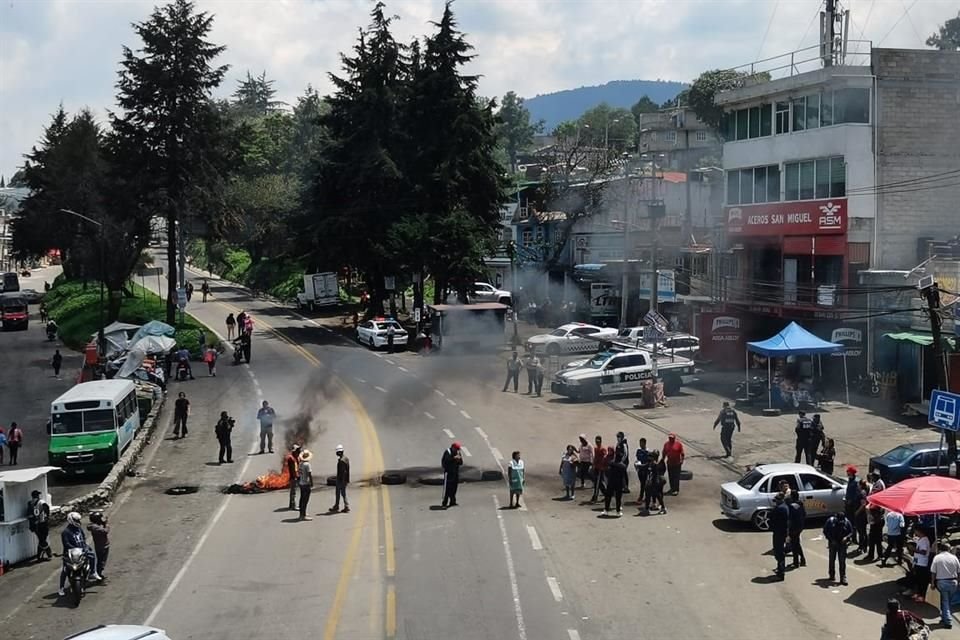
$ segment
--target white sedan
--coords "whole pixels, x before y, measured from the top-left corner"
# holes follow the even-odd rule
[[[721,509],[724,515],[732,519],[752,523],[756,528],[765,531],[770,529],[770,514],[773,507],[773,499],[784,483],[792,490],[798,490],[806,509],[807,516],[811,518],[828,516],[844,509],[845,486],[809,465],[788,463],[757,465],[745,474],[739,481],[726,483],[721,486]]]
[[[408,334],[398,322],[392,319],[380,318],[376,318],[362,323],[357,327],[356,334],[356,338],[359,343],[368,345],[374,349],[386,346],[388,345],[388,332],[391,326],[394,330],[394,345],[406,345],[408,341]]]
[[[596,351],[601,341],[612,340],[616,338],[618,331],[614,328],[604,328],[582,323],[569,323],[559,327],[548,334],[535,335],[526,340],[526,347],[531,350],[551,356],[555,355],[592,352]]]

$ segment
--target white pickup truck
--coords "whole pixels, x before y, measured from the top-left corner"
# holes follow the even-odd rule
[[[339,305],[339,291],[337,274],[333,272],[324,272],[304,275],[304,291],[297,293],[297,308],[312,310],[318,307]]]
[[[652,355],[649,351],[634,349],[619,351],[608,351],[600,352],[579,367],[564,369],[556,374],[551,384],[552,393],[578,400],[595,401],[604,396],[638,392],[642,389],[644,381],[653,377]],[[684,377],[694,375],[694,362],[687,358],[660,355],[657,361],[657,376],[664,382],[664,393],[669,396],[677,393],[684,383]]]

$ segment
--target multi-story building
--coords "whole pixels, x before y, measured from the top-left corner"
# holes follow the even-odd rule
[[[825,338],[861,337],[863,358],[849,362],[861,373],[874,358],[871,352],[882,347],[879,337],[890,329],[865,300],[864,275],[872,271],[909,270],[925,259],[925,241],[953,237],[960,228],[960,121],[957,117],[960,91],[960,51],[876,49],[865,43],[840,42],[839,36],[812,50],[791,53],[785,65],[766,70],[752,64],[741,87],[718,94],[716,101],[728,111],[724,127],[723,166],[726,177],[726,241],[731,257],[717,313],[738,321],[742,338],[770,336],[788,318],[803,321],[807,328]],[[700,327],[708,332],[717,315],[704,314]],[[741,341],[726,339],[722,343],[736,347]],[[849,50],[857,46],[866,48],[858,55]],[[816,68],[803,70],[802,61]]]
[[[28,190],[23,188],[7,187],[0,189],[0,271],[10,271],[15,270],[15,261],[12,254],[12,222],[20,206],[20,202],[28,195]]]
[[[704,165],[704,161],[718,160],[722,151],[722,140],[715,130],[701,121],[690,107],[678,106],[651,113],[646,113],[639,116],[639,138],[638,153],[643,154],[651,154],[658,158],[658,164],[672,171],[690,171]]]

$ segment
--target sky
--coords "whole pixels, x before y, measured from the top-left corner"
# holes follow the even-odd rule
[[[453,10],[476,55],[466,71],[481,75],[480,94],[495,97],[513,89],[522,97],[625,79],[690,81],[706,69],[734,67],[817,43],[819,0],[456,0]],[[60,102],[70,114],[88,106],[102,120],[114,105],[116,75],[123,46],[139,48],[131,24],[146,20],[157,2],[134,0],[2,0],[0,7],[0,174],[10,177],[39,137]],[[279,99],[292,103],[309,83],[325,94],[331,88],[327,73],[339,71],[341,52],[349,52],[359,28],[368,25],[371,0],[194,0],[199,9],[216,15],[210,40],[228,47],[218,62],[231,68],[216,96],[227,97],[248,70],[274,78]],[[925,39],[942,23],[957,14],[957,0],[846,0],[843,5],[851,11],[851,39],[871,40],[877,47],[923,48]],[[401,42],[429,34],[442,13],[443,0],[386,0],[388,13],[398,16],[394,33]]]

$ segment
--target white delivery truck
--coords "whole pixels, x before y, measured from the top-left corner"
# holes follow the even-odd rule
[[[339,292],[337,274],[333,272],[324,272],[304,275],[304,291],[297,294],[297,308],[312,310],[317,307],[332,306],[339,303]]]

